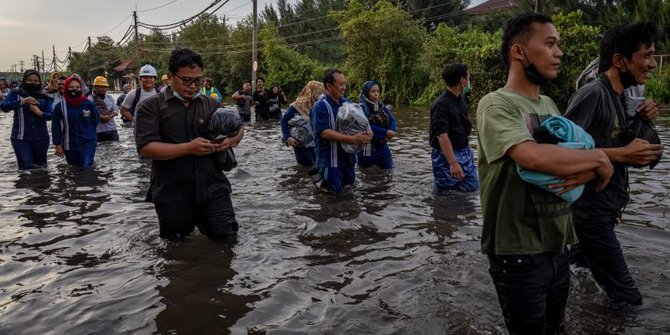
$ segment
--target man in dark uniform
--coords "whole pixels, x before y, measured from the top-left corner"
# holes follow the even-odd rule
[[[225,238],[236,235],[238,228],[230,196],[231,187],[219,164],[217,153],[238,145],[244,135],[242,131],[218,144],[212,143],[206,126],[213,112],[220,106],[217,100],[198,94],[203,81],[202,73],[203,63],[201,56],[190,49],[173,49],[169,62],[169,74],[171,85],[166,91],[149,98],[140,106],[137,116],[136,133],[137,149],[140,155],[153,160],[151,182],[148,198],[154,203],[159,221],[161,237],[171,239],[178,238],[192,232],[197,224],[200,231],[212,239]]]

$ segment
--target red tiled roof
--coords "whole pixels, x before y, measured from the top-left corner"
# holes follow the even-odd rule
[[[488,14],[494,12],[498,12],[506,10],[517,6],[516,0],[488,0],[478,5],[465,10],[471,16]]]

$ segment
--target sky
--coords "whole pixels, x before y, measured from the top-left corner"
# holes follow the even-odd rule
[[[96,42],[96,36],[107,35],[117,42],[132,23],[132,11],[137,8],[139,21],[149,24],[167,24],[177,22],[199,12],[214,0],[72,0],[64,1],[42,0],[2,0],[0,12],[0,40],[2,44],[0,55],[0,71],[8,71],[14,63],[20,71],[19,62],[24,60],[24,69],[31,68],[33,55],[41,56],[43,50],[47,65],[52,58],[52,46],[55,46],[57,59],[65,60],[69,46],[74,51],[82,51],[86,44],[87,37],[91,35],[92,43]],[[253,11],[251,0],[230,0],[216,14],[226,15],[233,24]],[[277,0],[258,0],[259,11],[267,4],[274,4]],[[485,0],[472,0],[472,6]],[[141,29],[140,32],[148,32]]]

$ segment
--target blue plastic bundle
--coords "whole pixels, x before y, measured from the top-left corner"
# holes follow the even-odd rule
[[[558,145],[571,149],[582,150],[594,149],[595,145],[593,138],[587,132],[570,120],[561,116],[552,116],[544,121],[540,126],[545,129],[554,137],[558,139]],[[527,170],[517,164],[517,170],[521,178],[526,182],[531,183],[551,192],[556,193],[563,189],[549,189],[550,185],[560,184],[566,180],[545,173]],[[581,185],[568,192],[561,194],[560,197],[564,200],[571,203],[577,200],[582,195],[585,185]]]

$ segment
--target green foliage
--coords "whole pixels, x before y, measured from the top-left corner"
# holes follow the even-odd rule
[[[265,58],[266,80],[268,85],[280,84],[285,91],[292,96],[296,96],[302,89],[309,80],[321,80],[322,75],[326,68],[326,66],[288,47],[285,41],[279,37],[276,28],[270,27],[260,33],[260,39],[263,43],[263,53]]]
[[[417,61],[422,52],[422,42],[426,34],[420,22],[411,18],[409,13],[386,1],[381,1],[368,11],[358,1],[352,1],[346,11],[334,12],[333,16],[339,23],[346,56],[346,74],[349,82],[360,84],[368,80],[379,80],[383,88],[383,98],[398,102],[406,102],[419,94],[425,76],[420,65]]]
[[[473,26],[462,32],[455,28],[440,24],[436,30],[425,40],[425,52],[422,58],[422,64],[430,74],[430,79],[422,93],[413,103],[419,105],[429,105],[445,88],[445,83],[441,76],[442,71],[445,65],[451,63],[462,63],[467,65],[470,73],[473,89],[471,98],[477,102],[483,95],[504,85],[506,75],[500,60],[501,31],[494,34],[481,31]]]
[[[560,47],[563,52],[563,56],[561,60],[560,72],[559,77],[551,81],[542,88],[543,92],[554,100],[561,111],[566,108],[569,99],[575,91],[575,81],[586,66],[593,60],[598,57],[600,28],[592,26],[582,23],[582,11],[576,11],[567,14],[559,13],[552,16],[555,25],[559,33],[561,40]]]
[[[666,104],[670,104],[670,67],[664,67],[664,68],[655,72],[650,79],[646,81],[645,88],[645,95],[651,98],[660,103]]]

